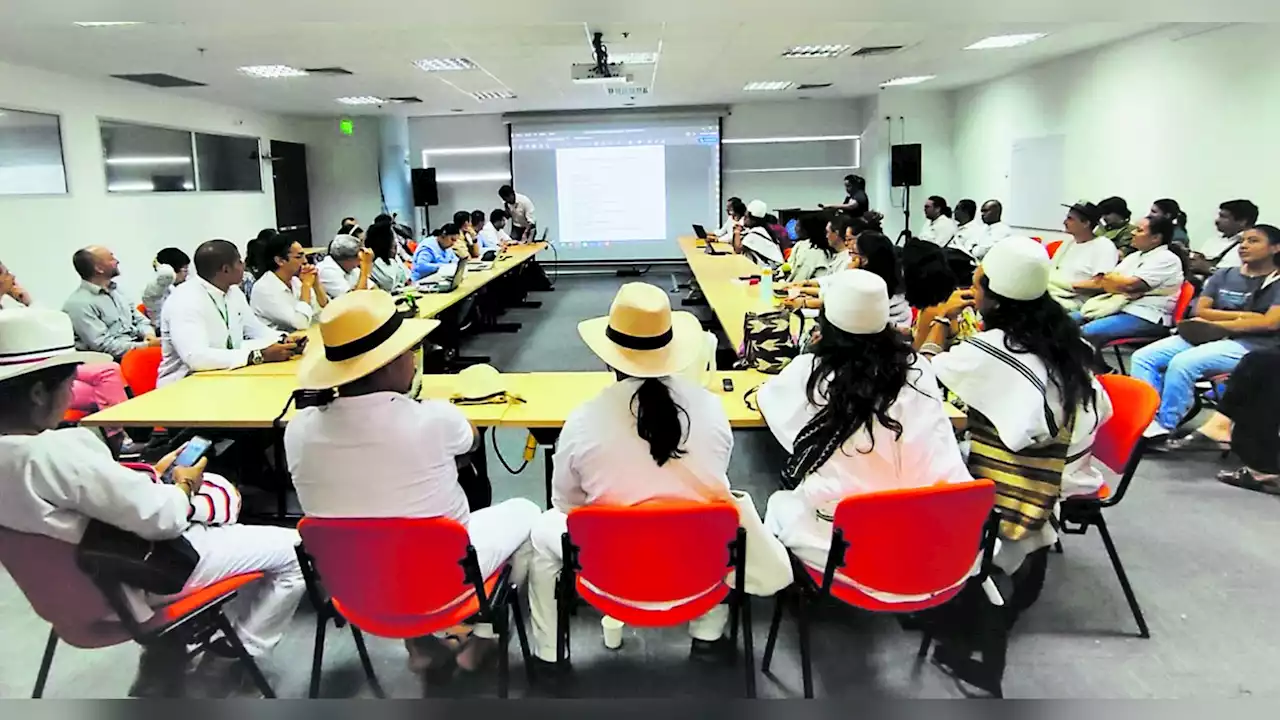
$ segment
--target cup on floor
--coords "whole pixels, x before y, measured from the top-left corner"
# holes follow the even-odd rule
[[[604,616],[601,621],[603,640],[605,647],[612,650],[620,648],[623,642],[622,635],[624,623],[609,616]]]

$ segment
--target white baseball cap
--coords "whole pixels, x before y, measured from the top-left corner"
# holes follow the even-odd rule
[[[747,204],[747,212],[749,216],[757,218],[765,218],[769,213],[769,209],[767,204],[763,200],[756,199]]]
[[[1011,237],[1000,241],[992,247],[981,263],[990,290],[997,295],[1014,300],[1028,301],[1040,298],[1048,291],[1051,263],[1046,250],[1041,243],[1026,237]]]
[[[868,271],[856,269],[842,271],[830,276],[822,291],[823,313],[829,323],[839,329],[854,335],[868,335],[880,333],[888,326],[890,314],[887,286],[882,278]]]

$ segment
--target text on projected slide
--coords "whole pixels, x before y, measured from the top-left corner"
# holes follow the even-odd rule
[[[560,241],[569,243],[658,240],[666,238],[666,167],[665,148],[661,145],[564,148],[556,150],[556,174]]]

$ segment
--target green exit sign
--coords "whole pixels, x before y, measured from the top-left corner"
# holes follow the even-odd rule
[[[348,118],[343,118],[340,120],[339,127],[340,133],[346,136],[352,136],[354,133],[354,123],[352,119]]]

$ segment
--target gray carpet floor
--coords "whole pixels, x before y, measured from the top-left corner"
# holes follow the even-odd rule
[[[1127,498],[1107,514],[1114,537],[1151,628],[1152,638],[1140,639],[1098,535],[1064,538],[1066,554],[1051,556],[1047,584],[1038,604],[1025,614],[1010,640],[1005,696],[1027,698],[1166,698],[1280,696],[1280,624],[1274,621],[1274,606],[1280,594],[1280,499],[1226,487],[1213,479],[1214,472],[1228,465],[1213,454],[1145,459]],[[741,668],[690,661],[684,630],[626,628],[622,649],[608,652],[600,642],[599,615],[587,609],[573,621],[574,695],[595,698],[645,697],[734,698],[742,694]],[[903,631],[893,619],[834,606],[820,612],[813,626],[815,687],[819,697],[961,697],[954,684],[935,667],[914,663],[918,636]],[[565,276],[554,293],[536,293],[544,308],[512,311],[503,319],[525,322],[521,333],[479,336],[468,342],[467,354],[489,354],[498,368],[515,371],[604,369],[577,338],[576,322],[605,312],[621,280],[611,276]],[[0,574],[0,697],[24,697],[30,693],[48,630],[6,575]],[[130,645],[84,652],[63,645],[57,653],[46,696],[76,698],[122,698],[134,673],[138,649]],[[369,637],[376,672],[392,697],[492,697],[495,689],[493,673],[426,686],[407,670],[401,642]],[[313,645],[314,615],[305,605],[265,667],[281,697],[305,697]],[[735,486],[748,490],[761,508],[775,483],[782,456],[766,431],[738,431],[730,476]],[[322,692],[324,697],[370,697],[348,632],[329,629]],[[760,697],[800,697],[800,676],[794,623],[785,621],[772,676],[758,676]],[[542,464],[536,462],[518,476],[505,472],[490,450],[489,465],[496,499],[521,496],[543,502]],[[754,603],[757,663],[765,641],[772,602]],[[497,435],[503,455],[514,464],[524,444],[524,433],[504,430]],[[513,698],[529,694],[512,640]],[[217,682],[196,678],[192,695],[218,695]],[[654,273],[645,280],[670,290],[670,273]]]

